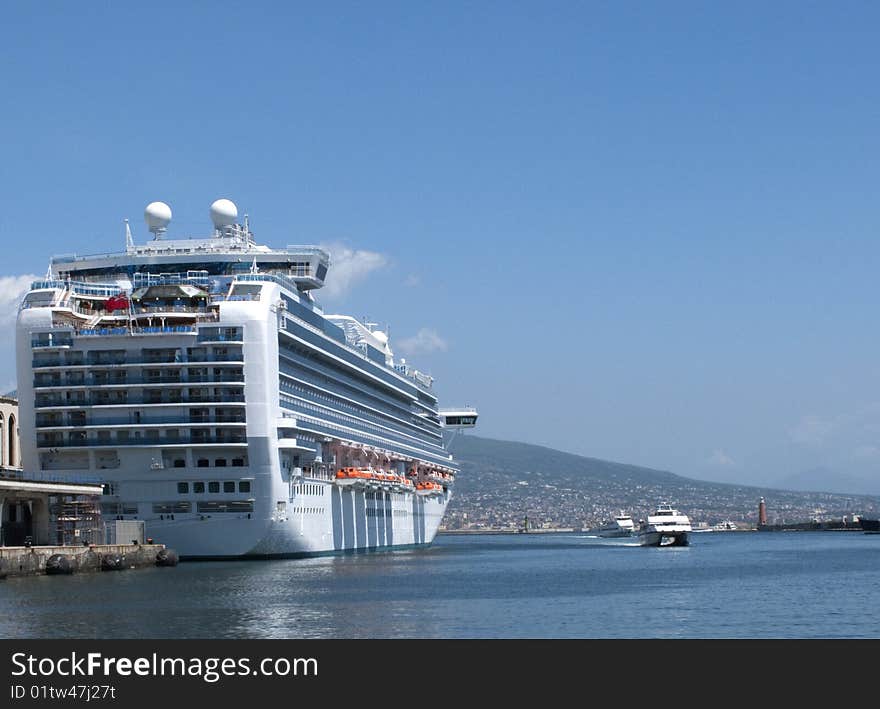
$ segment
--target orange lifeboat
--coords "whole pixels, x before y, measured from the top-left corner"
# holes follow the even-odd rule
[[[335,476],[334,483],[341,487],[363,487],[363,476],[360,470],[352,467],[345,467],[338,470]]]
[[[416,493],[422,496],[433,496],[442,494],[443,490],[442,486],[436,483],[428,481],[427,481],[416,484]]]

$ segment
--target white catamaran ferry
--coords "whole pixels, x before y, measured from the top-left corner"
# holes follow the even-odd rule
[[[443,429],[474,427],[478,413],[472,409],[439,410],[432,378],[393,356],[387,333],[347,315],[325,315],[312,294],[325,283],[331,256],[320,248],[299,245],[276,250],[256,243],[245,216],[240,225],[235,204],[222,198],[209,208],[215,230],[210,238],[166,239],[172,211],[161,201],[148,205],[144,215],[153,240],[136,246],[126,221],[124,252],[52,258],[46,279],[33,283],[18,312],[16,349],[22,459],[25,470],[72,478],[90,477],[104,482],[102,509],[104,520],[144,520],[147,534],[186,557],[293,556],[426,545],[432,542],[449,502],[458,467],[443,445]]]
[[[663,547],[668,546],[689,546],[689,533],[693,530],[688,516],[678,511],[668,504],[661,504],[653,514],[648,516],[647,520],[642,523],[638,532],[639,544],[643,546]]]

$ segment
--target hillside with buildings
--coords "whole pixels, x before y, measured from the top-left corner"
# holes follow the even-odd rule
[[[531,528],[588,528],[624,509],[636,519],[643,518],[661,502],[670,502],[689,515],[694,523],[712,525],[729,520],[748,526],[757,525],[759,499],[765,497],[769,524],[776,524],[816,520],[829,521],[860,515],[876,516],[880,510],[880,498],[866,495],[795,491],[708,482],[687,478],[668,472],[581,456],[531,444],[460,435],[451,442],[450,450],[462,465],[462,471],[455,481],[455,495],[446,516],[445,529],[519,529],[527,516]]]

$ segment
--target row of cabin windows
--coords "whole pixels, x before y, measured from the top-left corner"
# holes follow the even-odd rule
[[[196,508],[199,513],[248,513],[248,519],[255,508],[252,500],[222,500],[220,501],[200,501],[196,503]],[[164,519],[167,514],[173,521],[175,514],[182,514],[191,513],[193,503],[189,501],[179,501],[175,502],[154,503],[152,507],[154,514],[158,514],[160,519]]]
[[[222,484],[222,492],[227,493],[236,493],[236,481],[224,481]],[[221,482],[217,481],[207,482],[207,493],[221,493]],[[238,482],[238,493],[251,493],[251,481],[243,480]],[[206,493],[206,483],[201,481],[192,483],[192,492],[196,494]],[[190,491],[190,482],[177,482],[177,494],[188,494]]]
[[[206,458],[199,458],[196,462],[196,467],[210,467],[210,460]],[[243,458],[233,458],[231,461],[231,467],[244,467],[245,463]],[[227,467],[227,460],[224,458],[215,458],[213,467]],[[185,467],[185,462],[178,459],[174,463],[175,467]]]

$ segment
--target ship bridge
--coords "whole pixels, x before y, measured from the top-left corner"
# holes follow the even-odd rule
[[[459,407],[461,408],[445,409],[438,410],[443,428],[454,428],[458,429],[465,428],[474,428],[477,422],[478,414],[477,410],[472,407]]]

